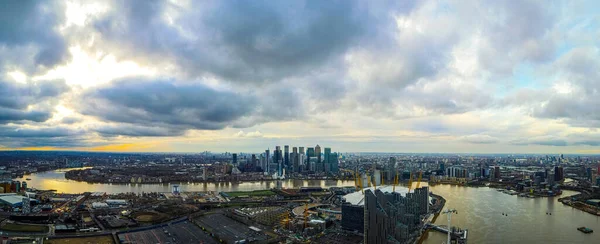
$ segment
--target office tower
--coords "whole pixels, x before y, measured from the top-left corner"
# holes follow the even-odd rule
[[[285,145],[284,148],[284,167],[289,170],[290,166],[289,153],[289,145]]]
[[[299,164],[298,149],[297,147],[293,147],[292,150],[292,154],[291,158],[292,158],[291,162],[292,164],[293,172],[295,172],[299,171]]]
[[[592,179],[592,169],[593,168],[590,167],[586,168],[586,176],[590,181],[591,183]]]
[[[499,166],[495,166],[494,171],[494,178],[497,180],[499,180],[501,177],[500,167]]]
[[[322,162],[321,157],[321,147],[317,144],[314,150],[316,151],[314,152],[317,158],[317,162],[320,163]]]
[[[330,163],[331,163],[330,157],[331,152],[331,148],[324,148],[324,162],[323,160],[324,170],[325,172],[329,172],[331,171],[331,167]]]
[[[560,181],[564,180],[564,172],[562,167],[561,166],[557,166],[554,168],[555,180],[556,182],[560,182]]]
[[[266,160],[265,164],[266,162],[264,169],[263,167],[264,172],[269,173],[270,155],[269,149],[268,148],[265,152],[266,156],[265,154],[266,157],[265,162]]]
[[[232,155],[232,163],[233,165],[237,165],[237,155],[238,154],[234,153]]]
[[[282,176],[283,174],[283,158],[283,154],[281,149],[280,146],[276,146],[276,156],[277,156],[275,161],[277,169],[277,174],[278,176]]]
[[[339,157],[337,153],[331,153],[329,157],[330,162],[329,163],[329,164],[331,168],[331,172],[335,173],[339,172],[339,168],[338,161]]]
[[[313,148],[309,148],[311,147],[307,148],[306,157],[307,155],[307,160],[310,160],[311,157],[315,157],[315,149]]]
[[[306,156],[305,152],[304,147],[299,147],[299,151],[298,155],[300,167],[302,167],[302,170],[300,171],[306,170]]]
[[[251,157],[250,167],[252,168],[252,171],[255,171],[257,167],[257,159],[255,154],[252,154]]]

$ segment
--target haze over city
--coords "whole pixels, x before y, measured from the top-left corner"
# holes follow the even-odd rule
[[[159,152],[262,152],[277,145],[310,146],[321,144],[342,152],[556,153],[585,154],[600,153],[600,103],[598,98],[600,87],[599,1],[194,1],[1,1],[0,8],[0,149]]]

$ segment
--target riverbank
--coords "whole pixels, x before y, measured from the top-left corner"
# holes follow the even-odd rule
[[[593,206],[577,200],[578,199],[583,195],[581,193],[576,195],[560,198],[557,200],[563,204],[582,211],[592,214],[596,216],[600,216],[600,208]]]
[[[436,203],[432,206],[432,210],[431,211],[434,215],[429,217],[428,218],[425,224],[431,223],[435,223],[435,222],[440,214],[445,205],[446,201],[442,196],[431,193],[429,194],[436,199]],[[415,243],[421,244],[423,243],[427,236],[430,230],[431,229],[423,227],[426,229],[420,234],[418,241]]]

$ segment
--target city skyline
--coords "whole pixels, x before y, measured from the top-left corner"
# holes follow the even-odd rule
[[[0,109],[0,150],[60,150],[124,152],[262,152],[275,146],[324,145],[339,152],[600,154],[600,99],[600,28],[598,24],[600,3],[593,1],[489,1],[406,1],[398,2],[329,1],[253,2],[219,1],[158,1],[154,2],[118,1],[17,1],[0,3]]]

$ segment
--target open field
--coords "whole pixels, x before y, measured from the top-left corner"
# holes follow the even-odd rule
[[[83,237],[65,238],[51,239],[44,241],[44,243],[49,244],[113,244],[114,242],[112,236],[96,236],[92,237]]]
[[[34,225],[19,224],[13,223],[8,223],[0,227],[0,230],[8,231],[21,232],[47,232],[48,230],[48,226]]]

